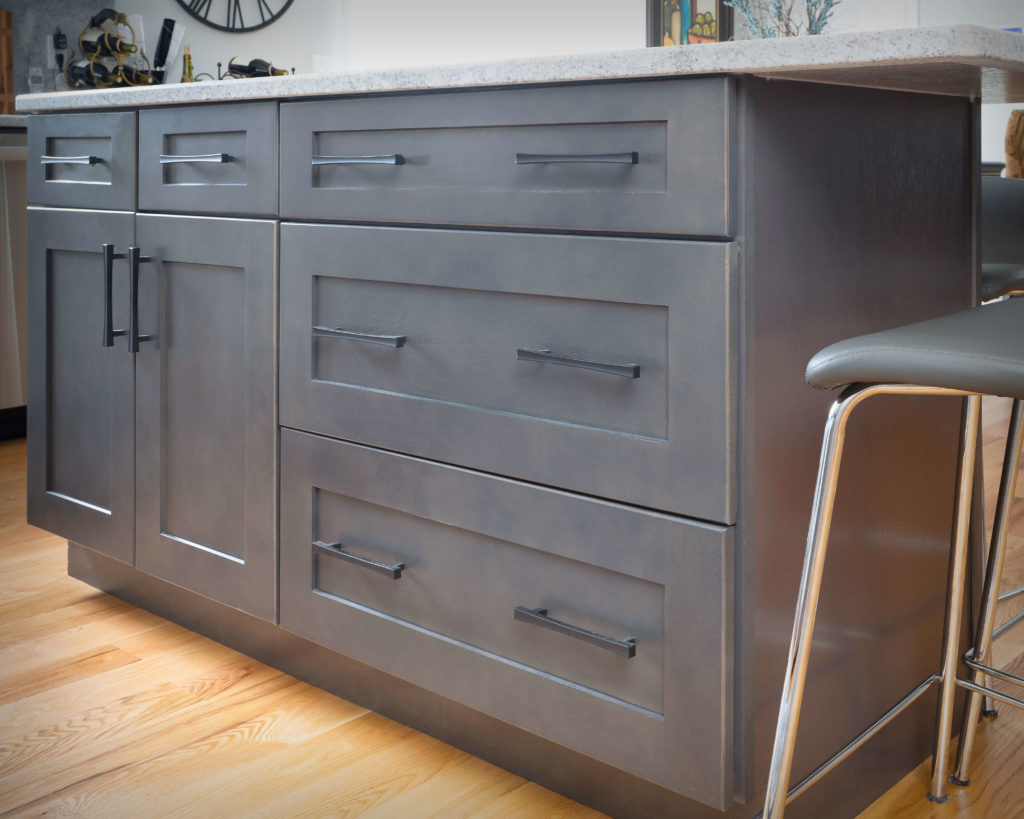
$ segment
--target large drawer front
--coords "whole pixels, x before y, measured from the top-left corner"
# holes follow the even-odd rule
[[[136,113],[99,113],[31,116],[28,125],[26,185],[27,199],[30,204],[109,210],[134,210],[136,201]]]
[[[281,626],[368,664],[722,809],[731,786],[730,578],[731,529],[696,523],[283,429],[281,445]]]
[[[139,204],[141,210],[258,215],[276,215],[278,200],[278,107],[274,102],[255,103],[141,111],[139,123]]]
[[[287,103],[281,106],[281,144],[282,216],[296,218],[562,228],[717,236],[734,235],[730,203],[730,140],[731,82],[725,78],[695,80],[435,94],[409,97]]]
[[[288,224],[282,226],[280,396],[282,425],[729,524],[734,516],[733,434],[735,394],[732,244]]]

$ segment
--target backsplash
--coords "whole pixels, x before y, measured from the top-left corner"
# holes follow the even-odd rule
[[[103,6],[102,0],[2,0],[3,7],[12,13],[14,32],[14,89],[16,94],[28,93],[28,73],[30,66],[44,69],[45,90],[52,91],[55,66],[46,65],[45,38],[52,36],[57,28],[68,36],[69,52],[71,47],[77,51],[77,38],[87,20]]]

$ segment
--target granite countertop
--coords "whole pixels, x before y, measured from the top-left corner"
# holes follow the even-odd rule
[[[416,90],[566,82],[606,79],[676,76],[703,74],[740,74],[981,98],[985,102],[1024,102],[1024,36],[994,29],[965,25],[836,34],[769,40],[750,40],[690,46],[668,47],[387,70],[357,71],[119,89],[62,92],[17,96],[16,107],[22,113],[93,108],[109,108],[274,98],[293,98]]]
[[[0,115],[0,128],[4,129],[11,128],[25,128],[27,125],[27,115]]]

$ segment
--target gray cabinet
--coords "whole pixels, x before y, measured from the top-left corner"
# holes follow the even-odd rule
[[[726,523],[735,521],[736,251],[735,244],[454,231],[285,224],[281,241],[281,416],[284,425],[596,495]]]
[[[137,243],[148,259],[139,270],[139,331],[151,337],[140,344],[136,360],[136,566],[144,571],[271,621],[276,617],[276,563],[275,270],[276,223],[268,221],[137,215]]]
[[[717,807],[726,806],[732,787],[731,676],[728,671],[731,642],[732,529],[695,522],[284,429],[281,441],[281,626],[360,661]]]
[[[122,113],[45,115],[32,117],[28,132],[27,198],[30,203],[49,206],[119,210],[133,210],[136,202],[136,113]]]
[[[123,336],[110,336],[111,346],[104,346],[105,329],[124,330],[128,326],[129,310],[127,270],[122,261],[111,262],[109,283],[105,281],[103,242],[110,242],[122,253],[134,241],[134,216],[130,213],[34,209],[29,212],[28,338],[28,519],[32,524],[84,544],[127,563],[133,562],[134,496],[134,365]]]
[[[192,213],[224,213],[275,216],[278,203],[278,106],[270,102],[141,111],[139,115],[139,210]]]
[[[284,103],[281,107],[281,215],[287,218],[551,228],[722,236],[734,236],[733,185],[734,93],[732,80],[720,77],[684,81],[591,85]]]

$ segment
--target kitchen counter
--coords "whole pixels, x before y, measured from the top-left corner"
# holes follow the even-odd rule
[[[1024,101],[1024,36],[978,26],[962,25],[765,40],[750,40],[691,46],[669,47],[388,70],[358,71],[120,89],[60,92],[18,96],[16,106],[21,113],[64,110],[131,107],[201,102],[325,96],[437,89],[727,73],[979,98],[992,103]]]
[[[24,129],[27,125],[27,115],[0,115],[0,129]]]

